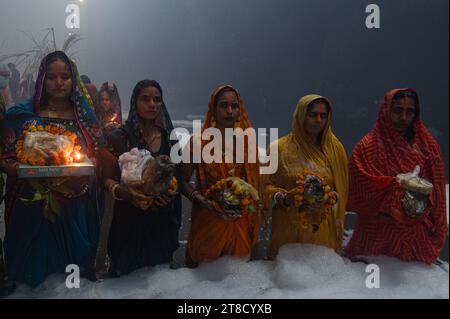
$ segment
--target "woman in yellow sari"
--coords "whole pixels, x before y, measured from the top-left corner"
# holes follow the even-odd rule
[[[292,132],[273,143],[270,148],[278,148],[279,164],[276,174],[262,176],[263,208],[264,219],[267,223],[270,207],[273,199],[274,203],[272,211],[272,227],[267,254],[269,259],[274,259],[282,245],[289,243],[307,243],[330,247],[340,254],[342,250],[342,243],[345,209],[348,191],[348,178],[347,157],[343,146],[333,133],[331,129],[332,111],[331,104],[327,98],[317,95],[308,95],[301,98],[293,116]],[[305,170],[318,175],[337,193],[338,203],[329,209],[329,214],[320,215],[325,211],[326,202],[321,201],[315,204],[302,204],[299,209],[295,203],[295,197],[291,190],[295,189],[298,176],[304,174]],[[317,227],[311,227],[304,221],[313,220],[316,215],[325,216]]]
[[[183,163],[183,180],[181,186],[181,192],[192,201],[191,225],[186,253],[186,264],[190,267],[194,267],[204,261],[211,261],[225,255],[230,255],[238,257],[245,257],[250,256],[252,247],[258,242],[259,210],[251,214],[247,213],[238,218],[227,215],[216,202],[205,197],[207,190],[219,181],[232,175],[241,178],[258,190],[259,184],[259,165],[256,151],[256,162],[252,163],[247,155],[250,147],[256,148],[256,144],[248,142],[244,144],[244,162],[240,163],[233,159],[232,163],[225,163],[224,159],[225,151],[225,141],[222,137],[221,162],[206,163],[203,157],[200,163],[195,164]],[[230,86],[221,86],[214,91],[209,102],[208,109],[202,129],[202,133],[209,128],[217,128],[223,137],[226,128],[241,128],[245,130],[252,127],[246,112],[240,95],[236,89]],[[196,175],[196,189],[189,182],[195,169]],[[202,154],[205,145],[213,142],[196,140],[200,143]],[[189,148],[192,162],[193,138],[191,140]],[[236,158],[236,148],[234,144],[233,149],[234,158]],[[200,136],[194,136],[195,140]]]

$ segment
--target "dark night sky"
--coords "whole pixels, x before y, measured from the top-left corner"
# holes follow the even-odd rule
[[[153,78],[160,82],[164,91],[166,103],[174,119],[181,120],[188,114],[204,114],[212,89],[220,84],[227,83],[234,85],[241,93],[255,127],[278,127],[282,136],[290,131],[292,114],[299,98],[307,93],[319,93],[330,98],[334,106],[334,131],[343,142],[349,153],[357,141],[373,126],[378,108],[378,102],[389,89],[397,87],[415,87],[421,99],[423,119],[440,144],[448,165],[449,53],[448,0],[378,0],[374,1],[336,0],[226,0],[151,0],[84,0],[81,6],[81,28],[79,33],[87,38],[79,45],[80,53],[76,56],[81,73],[88,74],[97,85],[109,79],[119,86],[125,109],[133,87],[140,79]],[[12,53],[29,48],[32,44],[19,30],[30,32],[39,37],[45,27],[55,27],[59,41],[70,31],[64,27],[66,4],[79,1],[33,0],[0,0],[0,53]],[[374,2],[381,8],[381,28],[376,30],[365,28],[365,6]]]

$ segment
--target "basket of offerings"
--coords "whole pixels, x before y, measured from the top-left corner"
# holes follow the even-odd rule
[[[309,229],[314,232],[318,230],[321,224],[331,212],[333,206],[338,202],[338,195],[326,182],[324,178],[319,174],[308,170],[304,170],[303,173],[297,176],[296,187],[292,192],[294,193],[294,205],[298,210],[300,223],[305,229]],[[307,209],[311,206],[315,206],[322,207],[322,211],[317,214],[311,214]]]
[[[177,194],[178,183],[175,174],[176,167],[167,155],[152,156],[150,152],[144,149],[140,150],[134,147],[132,150],[123,154],[119,157],[119,166],[121,170],[121,183],[129,186],[139,184],[139,187],[135,187],[134,190],[149,197],[156,197],[165,194],[173,195]]]
[[[407,190],[418,193],[427,195],[431,193],[433,189],[433,185],[429,182],[423,178],[419,177],[420,170],[420,166],[416,166],[413,172],[408,173],[404,174],[398,174],[396,178],[403,187]]]
[[[52,177],[75,176],[89,176],[95,174],[95,170],[94,165],[87,156],[82,153],[77,135],[61,126],[54,125],[40,126],[31,125],[23,131],[15,146],[16,155],[19,163],[18,170],[18,178],[39,178]]]
[[[205,195],[208,198],[218,203],[223,210],[228,216],[238,218],[245,214],[251,214],[256,212],[259,199],[258,191],[250,184],[240,178],[234,176],[219,180],[219,181],[208,189]]]

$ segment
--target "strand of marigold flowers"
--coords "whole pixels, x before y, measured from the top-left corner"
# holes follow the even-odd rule
[[[335,193],[331,188],[326,182],[324,178],[320,175],[316,173],[306,169],[304,169],[302,174],[298,174],[296,181],[296,186],[294,190],[294,204],[297,209],[299,209],[298,217],[300,223],[304,229],[313,229],[315,228],[311,222],[306,218],[306,212],[300,212],[300,207],[306,202],[304,199],[304,186],[305,180],[308,175],[318,178],[325,191],[326,203],[324,211],[321,215],[321,218],[317,226],[317,229],[325,219],[326,220],[331,213],[333,207],[337,201]]]
[[[69,138],[74,145],[74,151],[78,152],[81,150],[81,146],[78,143],[78,139],[77,135],[73,132],[66,130],[61,126],[49,125],[44,126],[40,125],[36,126],[32,125],[23,130],[21,135],[19,139],[16,144],[15,149],[18,161],[23,164],[28,164],[34,166],[59,165],[70,164],[70,159],[65,156],[63,152],[53,155],[46,159],[43,157],[27,157],[23,149],[23,146],[25,138],[28,133],[41,132],[45,132],[56,135],[64,135]]]

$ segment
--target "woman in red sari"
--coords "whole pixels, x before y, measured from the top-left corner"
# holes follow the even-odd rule
[[[347,210],[358,213],[358,221],[353,235],[346,249],[348,256],[367,255],[386,255],[396,257],[405,261],[417,261],[432,264],[439,255],[444,244],[447,232],[445,193],[445,176],[443,159],[439,146],[424,125],[420,117],[420,106],[417,94],[414,89],[393,89],[386,94],[380,108],[377,121],[374,128],[356,146],[352,153],[349,164],[350,186]],[[433,191],[423,200],[425,209],[418,215],[411,214],[402,202],[406,192],[405,188],[397,181],[396,175],[414,171],[416,166],[420,166],[420,177],[433,184]]]

